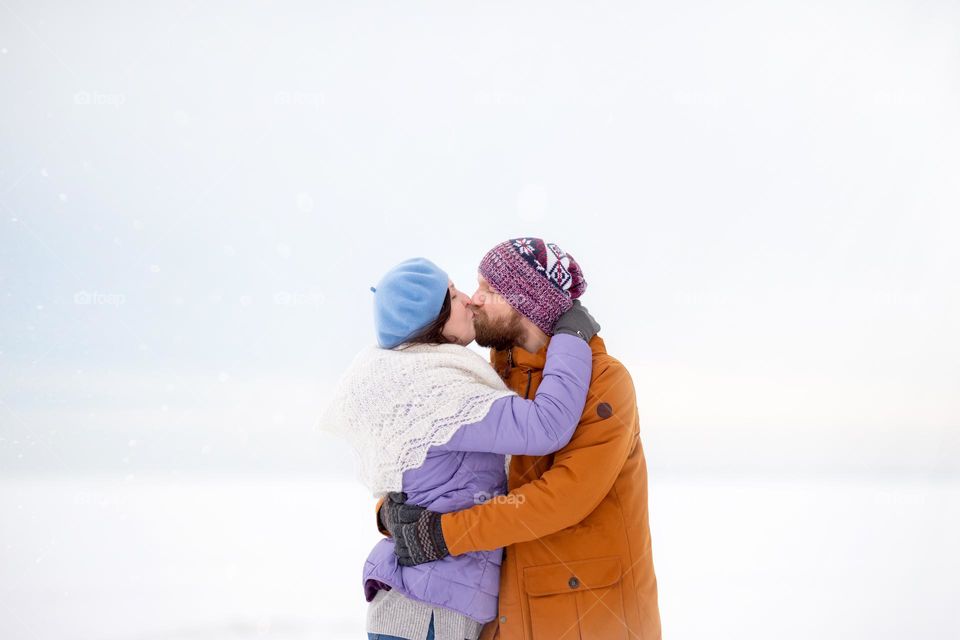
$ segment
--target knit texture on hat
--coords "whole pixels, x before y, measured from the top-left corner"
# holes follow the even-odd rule
[[[512,306],[548,335],[552,335],[554,326],[561,315],[571,308],[573,300],[579,298],[585,292],[587,284],[579,265],[572,256],[563,251],[558,245],[535,238],[526,237],[508,240],[496,246],[485,255],[478,270],[488,284]]]

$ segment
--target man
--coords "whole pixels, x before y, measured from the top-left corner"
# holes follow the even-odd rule
[[[405,502],[403,494],[392,494],[378,505],[378,525],[396,539],[396,552],[401,564],[415,564],[470,552],[505,547],[500,584],[498,619],[486,625],[480,640],[660,640],[661,632],[647,508],[647,476],[633,383],[625,367],[607,353],[603,341],[598,335],[589,342],[593,353],[593,373],[586,406],[573,439],[564,448],[549,456],[512,456],[508,479],[509,494],[459,512],[439,514]],[[587,287],[578,263],[554,244],[535,238],[521,238],[500,243],[484,256],[479,269],[479,287],[473,297],[477,344],[491,347],[491,361],[511,389],[528,398],[533,397],[541,380],[548,345],[556,320]]]

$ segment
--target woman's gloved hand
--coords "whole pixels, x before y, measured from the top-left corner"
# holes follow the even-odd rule
[[[406,504],[407,495],[401,492],[389,492],[379,511],[380,521],[394,539],[395,545],[395,553],[401,566],[413,566],[441,559],[449,554],[441,528],[441,514],[416,505]]]
[[[553,334],[556,335],[562,333],[579,336],[588,342],[598,333],[601,327],[591,315],[585,307],[583,307],[579,300],[574,300],[571,309],[564,313],[558,320],[555,325]]]
[[[378,517],[383,529],[389,530],[390,535],[394,537],[398,525],[408,523],[415,522],[421,511],[426,510],[419,506],[406,504],[407,496],[404,492],[388,492],[383,503],[378,511]]]

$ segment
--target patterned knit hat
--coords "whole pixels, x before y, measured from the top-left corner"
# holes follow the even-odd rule
[[[545,333],[551,335],[556,322],[562,314],[571,308],[573,300],[579,298],[586,289],[587,283],[577,262],[555,244],[545,242],[541,239],[528,237],[509,240],[497,245],[486,254],[480,264],[479,271],[488,284],[519,312],[526,317]]]

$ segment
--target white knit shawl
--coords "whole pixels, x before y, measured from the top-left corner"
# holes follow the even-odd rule
[[[358,355],[342,377],[321,422],[321,428],[345,436],[352,445],[358,457],[360,478],[375,497],[402,489],[402,472],[422,466],[430,446],[446,443],[460,426],[481,421],[495,400],[513,394],[488,362],[468,348],[457,345],[413,345],[400,349],[367,348]]]

